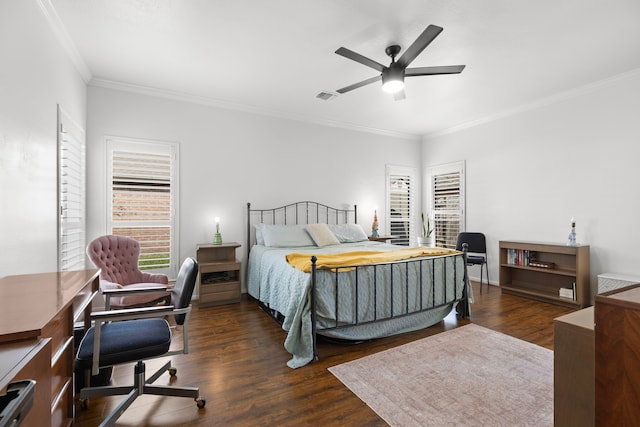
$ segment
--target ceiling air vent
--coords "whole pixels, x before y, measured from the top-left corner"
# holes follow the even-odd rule
[[[316,95],[316,98],[327,101],[330,100],[331,100],[338,96],[338,93],[327,91],[323,91]]]

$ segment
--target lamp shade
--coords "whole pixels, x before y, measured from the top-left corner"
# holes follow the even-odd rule
[[[384,69],[382,73],[382,88],[385,92],[390,93],[396,93],[404,89],[404,69],[392,66],[388,68]]]

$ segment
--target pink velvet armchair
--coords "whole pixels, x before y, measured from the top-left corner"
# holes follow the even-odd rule
[[[94,239],[87,247],[87,255],[96,267],[101,269],[100,278],[100,286],[106,298],[106,309],[139,307],[170,303],[170,297],[165,293],[156,293],[167,289],[168,283],[168,277],[163,274],[154,274],[143,272],[138,268],[138,260],[140,252],[140,244],[135,240],[127,237],[110,235],[106,235]]]

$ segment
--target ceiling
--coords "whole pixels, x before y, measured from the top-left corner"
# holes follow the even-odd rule
[[[413,138],[459,128],[508,114],[615,76],[640,69],[640,2],[636,0],[541,0],[534,1],[494,0],[236,0],[49,0],[88,71],[89,84],[145,91],[226,107],[299,120]],[[386,65],[390,62],[383,50],[393,43],[406,49],[430,23],[445,29],[418,57],[410,67],[465,64],[462,74],[407,78],[405,101],[395,101],[375,83],[326,101],[315,98],[320,91],[332,91],[376,75],[376,71],[333,53],[341,45]]]

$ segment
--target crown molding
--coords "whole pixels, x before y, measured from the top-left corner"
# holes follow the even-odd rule
[[[54,33],[56,38],[80,75],[86,85],[92,79],[92,75],[88,67],[76,47],[50,0],[35,0],[42,12]]]
[[[439,131],[423,135],[422,140],[423,141],[450,134],[520,114],[526,112],[553,105],[588,94],[623,80],[634,78],[640,76],[640,69],[636,69],[623,73],[601,80],[547,97],[542,98],[532,102],[488,116],[475,120],[467,122]]]
[[[318,125],[344,129],[387,136],[419,142],[421,135],[398,132],[385,129],[381,129],[362,126],[344,122],[313,118],[306,116],[278,110],[267,109],[254,106],[227,101],[196,95],[162,89],[104,79],[96,78],[92,78],[89,83],[89,86],[104,88],[179,101],[224,109],[237,111]]]

